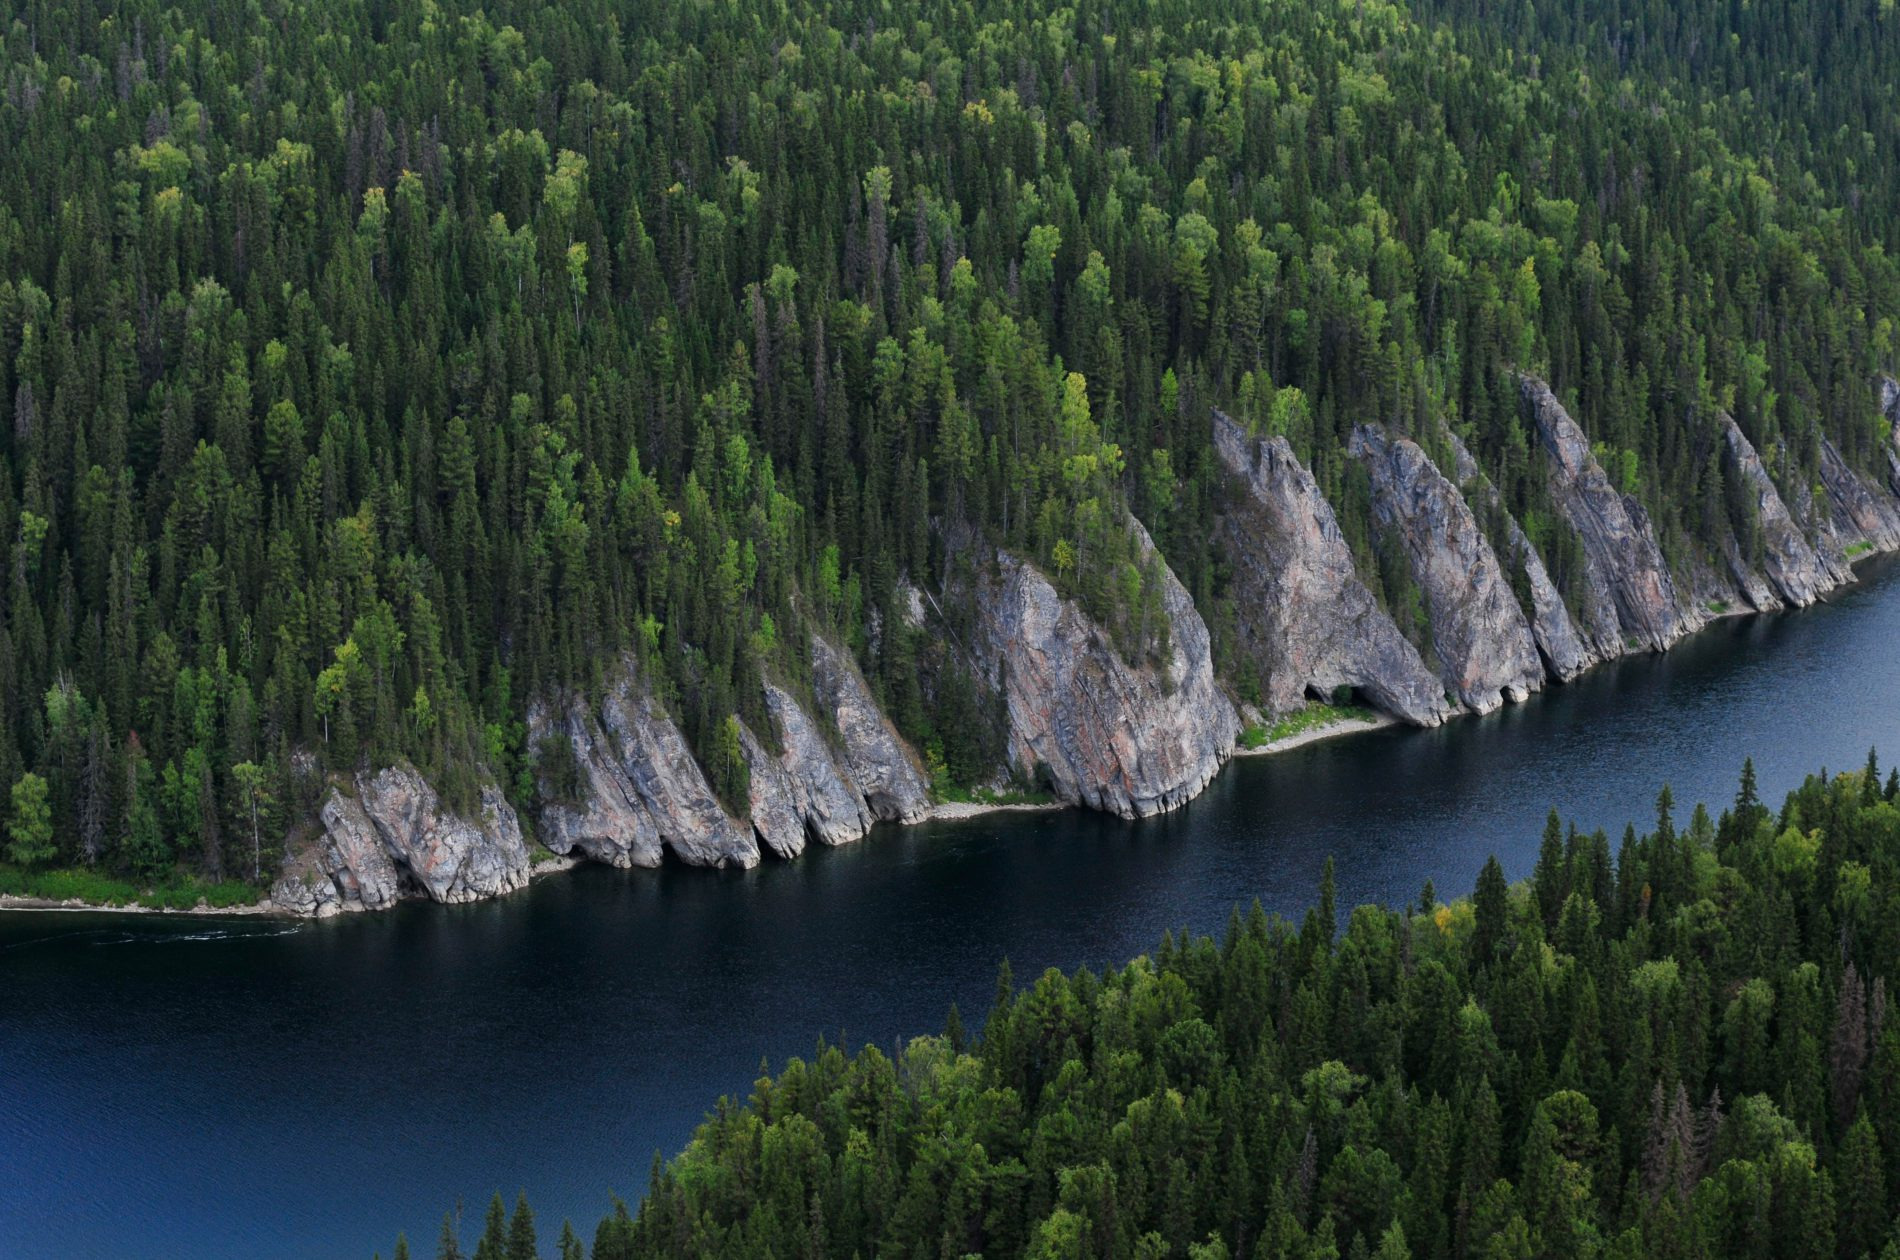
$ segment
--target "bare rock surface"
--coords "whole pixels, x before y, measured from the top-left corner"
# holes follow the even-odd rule
[[[780,762],[788,776],[794,808],[811,837],[828,846],[856,842],[866,834],[876,819],[862,792],[835,755],[817,724],[785,690],[769,683],[765,685],[766,705],[777,725],[783,746]]]
[[[846,767],[872,813],[877,819],[916,822],[929,815],[928,783],[905,744],[875,702],[871,692],[848,656],[815,633],[810,643],[814,690],[820,703],[827,707],[841,739]]]
[[[542,805],[540,822],[545,844],[559,852],[575,852],[617,866],[658,866],[668,849],[688,865],[751,867],[761,860],[753,829],[730,817],[719,803],[678,728],[625,667],[617,672],[595,710],[571,697],[558,726],[546,708],[531,714],[530,738],[535,747],[551,736],[569,739],[582,788],[577,801],[549,800]]]
[[[1807,606],[1833,588],[1853,578],[1850,570],[1837,558],[1816,550],[1792,515],[1753,445],[1732,418],[1725,414],[1720,417],[1725,451],[1725,472],[1748,492],[1761,530],[1763,573],[1783,602],[1795,606]],[[1757,609],[1765,606],[1753,589],[1748,596]]]
[[[1348,451],[1366,467],[1371,484],[1373,513],[1382,528],[1394,530],[1402,541],[1414,578],[1425,597],[1435,651],[1446,686],[1467,706],[1481,713],[1495,710],[1507,699],[1517,703],[1542,687],[1546,675],[1531,629],[1493,549],[1457,486],[1444,477],[1423,449],[1406,437],[1392,437],[1377,425],[1359,425],[1353,432]]]
[[[1278,714],[1297,708],[1309,694],[1327,695],[1343,685],[1354,689],[1376,707],[1414,725],[1435,726],[1453,711],[1443,685],[1361,582],[1333,512],[1313,478],[1282,437],[1255,438],[1224,413],[1213,412],[1214,447],[1222,462],[1240,483],[1217,527],[1232,565],[1239,642],[1261,677],[1267,708]]]
[[[1618,493],[1592,453],[1587,439],[1544,382],[1525,376],[1521,387],[1546,456],[1549,485],[1554,503],[1581,539],[1590,590],[1584,614],[1597,651],[1606,658],[1633,649],[1663,650],[1707,620],[1699,607],[1685,607],[1653,532],[1647,512],[1634,497]]]
[[[321,810],[322,831],[302,853],[292,856],[272,891],[272,901],[296,913],[322,916],[342,911],[385,909],[404,895],[420,895],[439,902],[464,902],[502,895],[525,886],[529,879],[529,855],[514,811],[494,785],[483,785],[477,817],[467,818],[445,807],[434,788],[412,767],[397,764],[374,775],[356,775],[354,797],[332,785]]]
[[[781,858],[793,858],[802,853],[806,842],[806,832],[789,772],[742,722],[740,728],[740,748],[748,770],[749,816],[758,839]]]
[[[1500,508],[1498,492],[1460,439],[1452,433],[1457,479],[1469,501],[1502,513],[1510,563],[1519,566],[1531,600],[1530,620],[1533,636],[1549,676],[1567,682],[1602,660],[1580,631],[1546,567],[1516,518]]]
[[[1823,437],[1820,479],[1826,491],[1836,533],[1846,544],[1865,543],[1876,551],[1884,552],[1900,548],[1900,502],[1893,495],[1875,487],[1851,468],[1830,440]]]
[[[976,581],[977,647],[989,685],[1002,689],[1008,714],[1010,755],[1020,773],[1044,773],[1061,799],[1125,817],[1149,816],[1181,805],[1204,789],[1231,751],[1239,729],[1237,713],[1214,677],[1208,631],[1187,592],[1155,552],[1146,531],[1130,520],[1141,560],[1162,583],[1162,608],[1169,621],[1166,660],[1125,661],[1107,629],[1093,621],[1074,600],[1063,597],[1036,567],[1000,550]]]

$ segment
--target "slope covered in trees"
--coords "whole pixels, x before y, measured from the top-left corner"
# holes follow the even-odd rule
[[[1880,780],[1871,757],[1865,771],[1810,779],[1775,811],[1758,801],[1750,768],[1731,809],[1678,823],[1666,788],[1649,834],[1583,835],[1551,816],[1533,878],[1510,887],[1493,859],[1468,900],[1358,909],[1336,924],[1330,876],[1301,924],[1236,912],[1221,939],[1168,937],[1153,954],[1108,974],[1048,972],[1021,991],[1004,965],[995,1004],[975,1037],[958,1020],[897,1050],[827,1048],[758,1082],[745,1105],[722,1100],[677,1159],[655,1168],[646,1200],[599,1223],[593,1260],[654,1256],[916,1255],[1374,1257],[1769,1257],[1838,1260],[1900,1254],[1891,1205],[1900,1185],[1900,1033],[1886,983],[1900,957],[1900,778]],[[511,1234],[497,1198],[478,1256],[533,1257],[532,1213],[518,1205]],[[570,1232],[559,1254],[583,1254]],[[446,1226],[441,1255],[459,1254]]]
[[[155,877],[171,868],[253,877],[313,811],[326,774],[409,759],[462,808],[493,778],[531,821],[537,790],[527,705],[633,658],[734,814],[748,808],[740,725],[773,742],[762,681],[806,688],[813,629],[848,643],[896,726],[955,783],[981,782],[1003,759],[1004,731],[939,630],[912,624],[909,589],[939,593],[973,537],[1033,560],[1134,660],[1165,657],[1163,555],[1210,624],[1215,660],[1242,701],[1261,696],[1238,654],[1228,562],[1207,527],[1223,484],[1206,422],[1214,404],[1287,443],[1315,475],[1376,598],[1419,638],[1418,593],[1346,447],[1355,424],[1377,420],[1451,465],[1444,425],[1456,427],[1566,600],[1581,600],[1581,545],[1550,503],[1516,374],[1549,378],[1678,568],[1756,543],[1747,496],[1725,490],[1720,411],[1733,413],[1791,505],[1817,500],[1830,444],[1851,466],[1885,476],[1872,382],[1897,354],[1892,89],[1900,25],[1888,3],[1703,6],[1667,21],[1626,5],[1585,21],[1544,3],[1499,16],[1460,5],[1167,3],[979,4],[222,4],[30,0],[0,36],[0,382],[0,781],[13,787],[9,856]],[[1125,523],[1132,512],[1160,549],[1148,558]]]

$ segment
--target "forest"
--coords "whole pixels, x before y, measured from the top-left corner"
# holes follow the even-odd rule
[[[997,724],[931,636],[904,621],[904,589],[940,590],[954,540],[978,536],[1036,561],[1133,655],[1154,649],[1155,574],[1123,526],[1138,518],[1206,617],[1224,678],[1244,698],[1253,685],[1235,652],[1226,566],[1206,527],[1221,482],[1206,419],[1214,405],[1287,440],[1316,475],[1377,598],[1398,609],[1418,598],[1370,518],[1363,470],[1344,453],[1353,424],[1372,418],[1442,454],[1449,424],[1474,452],[1569,596],[1578,548],[1534,474],[1516,374],[1548,378],[1677,564],[1749,525],[1749,504],[1723,484],[1718,412],[1732,413],[1790,495],[1814,485],[1824,437],[1855,467],[1886,476],[1873,380],[1896,367],[1900,21],[1890,0],[1691,5],[1234,0],[698,3],[24,0],[0,36],[0,438],[0,766],[9,871],[71,867],[141,881],[264,882],[331,776],[406,758],[458,803],[492,781],[530,818],[540,752],[527,738],[526,706],[630,659],[678,722],[726,807],[745,811],[737,722],[768,733],[761,680],[800,684],[814,628],[849,646],[887,713],[951,784],[973,784],[1001,761]]]
[[[1283,1257],[1304,1260],[1761,1257],[1765,1260],[1888,1260],[1900,1254],[1900,1026],[1886,981],[1900,961],[1900,774],[1881,778],[1872,754],[1863,770],[1811,777],[1774,810],[1758,798],[1751,763],[1731,805],[1714,818],[1699,804],[1683,823],[1665,786],[1647,834],[1583,834],[1551,813],[1531,878],[1509,885],[1493,857],[1468,898],[1443,902],[1428,881],[1414,905],[1355,908],[1339,923],[1329,862],[1316,902],[1297,925],[1254,907],[1234,914],[1218,939],[1179,933],[1115,972],[1048,972],[1021,988],[1004,963],[990,1012],[972,1029],[952,1009],[943,1031],[896,1047],[824,1045],[757,1081],[748,1100],[721,1099],[680,1155],[656,1165],[638,1210],[618,1204],[585,1247],[570,1224],[559,1235],[560,1260],[677,1256]],[[496,1197],[471,1253],[445,1218],[439,1260],[535,1260],[533,1208]]]

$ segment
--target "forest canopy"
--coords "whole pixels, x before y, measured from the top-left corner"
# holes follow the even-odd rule
[[[1811,778],[1773,811],[1757,798],[1752,765],[1719,818],[1698,805],[1683,824],[1665,787],[1648,834],[1582,833],[1550,814],[1531,879],[1509,886],[1494,857],[1467,898],[1441,903],[1430,885],[1407,907],[1360,906],[1338,922],[1330,861],[1316,903],[1296,926],[1253,905],[1217,938],[1169,934],[1154,952],[1108,973],[1049,971],[1020,989],[1005,962],[990,1012],[973,1031],[952,1011],[944,1031],[894,1048],[826,1046],[757,1081],[747,1101],[721,1100],[677,1157],[655,1165],[645,1200],[602,1219],[593,1235],[592,1260],[653,1256],[948,1255],[1426,1260],[1447,1257],[1839,1260],[1900,1255],[1900,1029],[1886,981],[1900,957],[1900,776],[1881,779],[1871,755],[1864,771]],[[532,1260],[534,1217],[523,1200],[510,1221],[497,1197],[475,1256]],[[446,1222],[438,1256],[459,1256],[459,1238]],[[562,1260],[584,1254],[569,1229]]]
[[[526,705],[630,658],[674,715],[727,806],[744,808],[733,718],[765,731],[761,679],[801,680],[813,628],[848,643],[896,725],[960,782],[998,764],[997,731],[955,676],[923,676],[930,643],[903,619],[903,588],[941,589],[950,539],[975,534],[1035,560],[1132,654],[1152,649],[1154,582],[1123,525],[1138,517],[1202,610],[1238,690],[1223,562],[1206,529],[1220,481],[1206,426],[1213,404],[1286,439],[1316,475],[1379,598],[1416,598],[1382,573],[1362,472],[1344,453],[1353,425],[1375,419],[1442,454],[1447,423],[1465,439],[1567,593],[1580,566],[1533,467],[1516,374],[1548,378],[1675,559],[1727,526],[1717,412],[1732,412],[1786,491],[1814,484],[1823,437],[1863,469],[1883,460],[1872,380],[1896,360],[1900,23],[1889,3],[1515,5],[1267,2],[711,4],[28,0],[0,36],[0,466],[0,762],[12,863],[257,878],[331,773],[410,759],[458,803],[491,778],[524,808],[536,792]]]

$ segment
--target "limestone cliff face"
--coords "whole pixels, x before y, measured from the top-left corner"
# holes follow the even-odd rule
[[[1755,508],[1762,539],[1762,570],[1780,600],[1792,606],[1806,606],[1834,587],[1852,579],[1852,574],[1838,558],[1816,550],[1791,514],[1752,444],[1731,417],[1720,415],[1725,453],[1725,472],[1748,492]],[[1751,593],[1751,600],[1758,609],[1765,606]]]
[[[1533,636],[1549,676],[1564,682],[1574,678],[1602,659],[1580,632],[1545,566],[1515,517],[1503,512],[1504,528],[1511,564],[1519,566],[1531,596],[1530,620]],[[1499,512],[1497,491],[1459,438],[1452,433],[1448,436],[1455,454],[1457,479],[1469,501]]]
[[[767,683],[765,689],[767,707],[778,726],[784,751],[780,759],[789,779],[794,807],[810,835],[821,843],[834,846],[855,841],[865,836],[876,818],[861,789],[838,760],[818,726],[786,691]],[[906,802],[915,810],[915,801],[907,795]]]
[[[1262,678],[1268,709],[1282,713],[1297,707],[1309,693],[1328,694],[1341,685],[1354,688],[1378,708],[1415,725],[1437,726],[1452,710],[1443,686],[1357,577],[1352,558],[1333,513],[1314,480],[1283,438],[1255,439],[1227,415],[1213,412],[1214,447],[1239,484],[1216,528],[1232,564],[1239,641]]]
[[[1582,541],[1589,592],[1584,616],[1597,651],[1607,658],[1634,647],[1662,650],[1707,620],[1701,608],[1683,605],[1643,507],[1632,497],[1618,493],[1592,454],[1586,437],[1543,382],[1526,376],[1521,387],[1547,460],[1548,481],[1554,503]]]
[[[783,752],[775,757],[746,727],[741,729],[742,751],[750,772],[751,820],[761,840],[782,858],[801,854],[809,837],[829,846],[849,843],[862,837],[876,820],[861,791],[840,766],[816,725],[785,691],[768,683],[765,688],[767,703],[781,737]]]
[[[1878,380],[1876,387],[1883,414],[1889,423],[1888,438],[1885,450],[1889,471],[1889,487],[1900,496],[1900,382],[1889,376],[1882,375]]]
[[[1231,751],[1239,730],[1238,716],[1214,677],[1208,630],[1186,591],[1156,553],[1146,531],[1129,521],[1143,565],[1151,563],[1162,584],[1161,605],[1169,623],[1167,660],[1126,662],[1105,628],[1092,621],[1076,602],[1063,597],[1036,567],[1001,551],[975,580],[975,654],[990,686],[1002,689],[1008,717],[1010,757],[1020,773],[1029,774],[1041,768],[1061,799],[1125,817],[1149,816],[1182,804],[1203,790]]]
[[[1395,531],[1403,543],[1416,582],[1425,595],[1435,650],[1446,686],[1467,706],[1481,713],[1497,709],[1507,698],[1518,702],[1542,687],[1545,675],[1530,625],[1506,579],[1499,560],[1458,488],[1440,472],[1421,447],[1405,437],[1393,438],[1377,425],[1360,425],[1352,435],[1348,451],[1364,465],[1371,481],[1373,514],[1382,528]]]
[[[914,823],[929,814],[928,783],[909,750],[880,709],[849,657],[815,633],[810,646],[814,692],[820,704],[828,709],[843,744],[844,766],[873,816],[879,819]]]
[[[385,909],[404,895],[420,895],[439,902],[465,902],[501,895],[527,885],[530,858],[514,811],[493,785],[483,786],[479,814],[471,820],[444,807],[434,789],[411,767],[399,764],[373,776],[358,774],[353,797],[333,785],[321,810],[322,831],[302,853],[291,857],[272,891],[272,900],[289,911],[321,917],[343,911]]]
[[[529,715],[530,746],[540,749],[551,739],[564,739],[569,744],[580,783],[571,800],[558,797],[544,776],[538,822],[542,843],[553,852],[580,856],[615,867],[656,867],[663,861],[664,847],[654,822],[628,774],[615,755],[594,711],[577,695],[558,709],[542,702],[531,707]]]
[[[1862,541],[1881,553],[1900,548],[1900,501],[1873,486],[1850,467],[1830,440],[1823,438],[1820,479],[1825,490],[1836,533],[1849,545]]]
[[[574,852],[616,866],[658,866],[667,849],[689,865],[751,867],[761,859],[753,830],[729,817],[719,804],[679,730],[625,669],[607,688],[596,713],[578,698],[571,698],[558,720],[543,706],[531,711],[529,727],[533,747],[550,737],[569,740],[581,787],[574,800],[546,800],[539,816],[544,843],[558,852]]]
[[[793,858],[802,853],[807,840],[803,820],[796,806],[791,778],[784,767],[742,722],[740,728],[741,754],[747,766],[749,783],[749,816],[758,840],[782,858]]]

